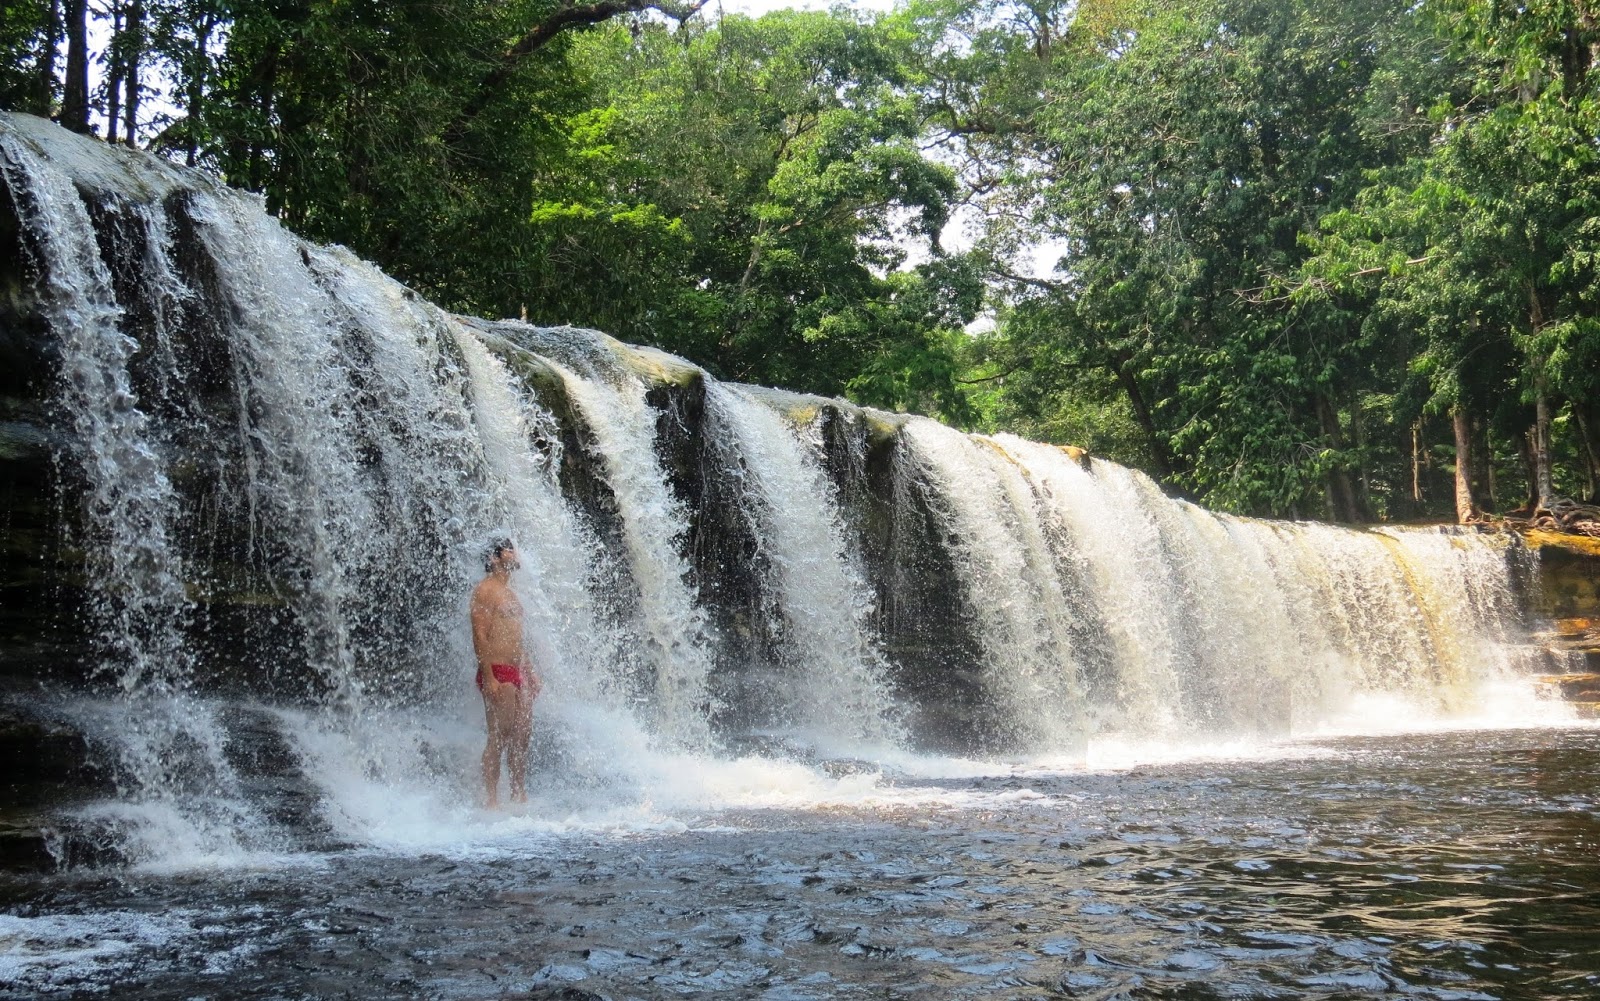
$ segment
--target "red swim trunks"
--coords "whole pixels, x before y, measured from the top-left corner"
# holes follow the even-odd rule
[[[517,665],[505,664],[492,664],[491,669],[494,679],[501,683],[513,685],[519,689],[523,686],[524,678],[521,668]],[[482,691],[483,685],[483,679],[481,671],[475,674],[475,678],[478,688]]]

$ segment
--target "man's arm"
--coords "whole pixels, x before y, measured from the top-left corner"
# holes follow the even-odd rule
[[[473,644],[478,666],[478,676],[484,692],[493,695],[498,693],[501,683],[494,676],[490,660],[485,652],[490,644],[490,635],[494,612],[490,602],[484,598],[482,585],[472,593],[470,614]]]

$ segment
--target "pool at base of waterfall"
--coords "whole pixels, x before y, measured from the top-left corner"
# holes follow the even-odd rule
[[[491,817],[458,840],[173,864],[0,875],[0,997],[231,998],[652,998],[700,995],[736,998],[1352,998],[1511,999],[1600,997],[1600,726],[1573,725],[1311,738],[1203,758],[1160,757],[1112,766],[948,762],[868,772],[815,768],[809,796],[610,825],[532,816]]]

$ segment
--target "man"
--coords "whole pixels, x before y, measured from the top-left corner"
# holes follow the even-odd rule
[[[499,807],[498,792],[502,755],[509,769],[509,794],[513,803],[527,802],[526,776],[532,721],[532,703],[543,686],[529,663],[523,641],[523,606],[510,585],[510,575],[521,566],[514,546],[510,539],[499,539],[487,546],[484,555],[486,577],[474,588],[469,608],[477,665],[476,681],[484,699],[487,727],[487,745],[481,761],[488,808]]]

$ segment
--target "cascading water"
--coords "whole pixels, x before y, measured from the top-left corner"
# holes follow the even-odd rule
[[[619,372],[585,378],[551,361],[594,439],[622,521],[622,534],[639,594],[640,621],[637,635],[647,651],[644,660],[653,682],[647,686],[656,731],[690,750],[706,750],[710,743],[708,678],[710,669],[705,620],[691,589],[688,564],[681,551],[686,515],[674,496],[655,452],[656,414],[645,401],[645,384],[631,373]]]
[[[1081,743],[1082,673],[1072,627],[1076,612],[1063,590],[1063,578],[1046,536],[1037,502],[1025,477],[1025,468],[1011,461],[988,439],[972,438],[929,420],[912,420],[904,431],[922,475],[930,479],[930,503],[947,523],[970,605],[977,611],[985,659],[984,686],[998,696],[1000,712],[1016,731],[1007,736],[1014,745],[1060,751]]]
[[[741,507],[749,513],[764,562],[764,576],[774,592],[768,624],[780,658],[773,700],[775,710],[837,752],[858,753],[869,746],[894,747],[903,739],[886,686],[886,665],[869,628],[873,599],[848,542],[837,495],[820,461],[821,440],[802,441],[776,410],[759,402],[748,389],[714,383],[707,386],[708,436],[730,447],[725,467],[737,471]]]
[[[91,632],[104,660],[73,666],[84,674],[109,676],[123,693],[122,711],[106,713],[98,706],[80,707],[88,731],[104,734],[115,754],[122,800],[93,807],[90,816],[131,844],[204,855],[238,853],[261,825],[222,749],[224,736],[212,708],[192,698],[193,658],[181,637],[192,608],[185,590],[186,568],[172,537],[180,513],[176,493],[166,471],[161,442],[132,387],[131,366],[139,345],[123,327],[132,311],[118,304],[111,271],[101,257],[95,224],[69,177],[49,164],[15,136],[0,133],[0,164],[20,218],[36,236],[37,265],[46,282],[40,298],[52,329],[59,332],[59,393],[53,411],[71,426],[79,442],[75,464],[83,482],[81,546],[90,598],[81,627]],[[118,205],[108,226],[131,227],[142,267],[155,349],[164,353],[168,334],[164,304],[173,294],[166,221],[158,206]]]
[[[1079,557],[1090,582],[1088,592],[1100,597],[1099,612],[1108,642],[1090,691],[1090,702],[1099,727],[1157,731],[1167,729],[1186,706],[1172,695],[1194,666],[1193,653],[1182,632],[1184,614],[1189,605],[1167,544],[1150,511],[1125,490],[1124,470],[1110,469],[1094,476],[1060,450],[1002,435],[1002,447],[1033,470]]]
[[[47,339],[33,383],[49,405],[60,506],[80,528],[55,585],[90,584],[57,628],[90,614],[94,636],[67,636],[109,684],[45,678],[63,714],[114,755],[123,793],[114,801],[125,826],[165,827],[126,808],[157,803],[186,826],[190,856],[333,843],[401,843],[506,830],[474,809],[473,767],[482,732],[464,607],[486,539],[515,538],[531,651],[548,685],[536,712],[535,762],[544,781],[523,824],[672,824],[677,814],[834,788],[849,757],[895,767],[947,752],[1082,761],[1109,743],[1257,738],[1368,725],[1387,702],[1442,717],[1482,711],[1488,692],[1520,691],[1521,615],[1507,580],[1520,550],[1505,538],[1438,530],[1361,531],[1223,517],[1168,498],[1142,474],[1008,436],[972,437],[928,421],[716,382],[687,363],[585,331],[467,320],[438,310],[344,250],[307,246],[282,230],[253,199],[145,157],[11,116],[0,120],[3,176],[37,288],[31,314]],[[146,858],[163,851],[122,833],[123,851]]]

